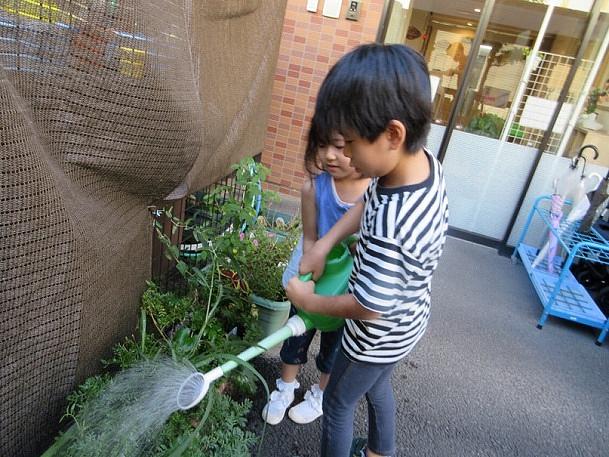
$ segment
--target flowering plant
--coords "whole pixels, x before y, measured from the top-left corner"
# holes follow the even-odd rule
[[[286,224],[279,219],[275,224],[271,224],[263,217],[259,217],[256,224],[246,233],[241,235],[243,257],[240,262],[239,271],[241,278],[245,280],[253,294],[274,301],[283,301],[287,299],[282,284],[282,276],[298,240],[300,229],[297,222]]]

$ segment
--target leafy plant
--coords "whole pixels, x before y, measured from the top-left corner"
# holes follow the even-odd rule
[[[205,423],[200,432],[196,433],[182,454],[185,457],[250,457],[253,446],[257,443],[258,439],[253,433],[245,430],[247,415],[252,405],[250,399],[238,402],[224,395],[217,395],[214,399],[214,405]],[[200,421],[201,415],[201,406],[185,412],[172,415],[164,429],[161,441],[154,455],[156,457],[165,457],[176,441],[175,437],[184,436],[191,434]]]
[[[157,233],[161,242],[167,247],[167,255],[174,261],[179,272],[186,281],[188,298],[190,305],[180,324],[198,330],[197,345],[202,341],[213,343],[237,326],[240,337],[248,334],[255,336],[257,331],[256,318],[253,307],[247,300],[247,291],[236,288],[228,274],[231,270],[224,266],[231,263],[218,256],[215,239],[207,230],[191,226],[189,221],[183,222],[167,213],[169,219],[175,227],[180,226],[186,231],[193,230],[202,247],[197,256],[185,258],[181,256],[177,246],[172,245],[168,237],[157,226]],[[168,328],[161,324],[172,324],[176,331],[178,326],[171,314],[177,311],[166,310],[177,298],[172,294],[163,294],[156,290],[148,290],[146,297],[151,318],[161,333],[167,333]],[[156,321],[155,311],[160,311],[165,318],[162,323]],[[233,260],[231,268],[236,264]]]
[[[90,400],[98,395],[108,383],[111,378],[109,374],[103,374],[87,378],[84,383],[78,386],[76,390],[68,395],[67,399],[68,405],[66,409],[66,412],[62,418],[62,420],[68,418],[75,420],[84,405]]]
[[[271,226],[263,217],[259,217],[257,223],[248,234],[242,237],[242,251],[247,253],[239,266],[240,274],[248,285],[251,292],[261,297],[275,301],[286,301],[285,291],[282,285],[282,276],[299,237],[299,229],[297,223],[282,227],[282,231],[278,231],[276,226]]]
[[[240,191],[236,192],[232,186],[226,183],[217,185],[203,198],[203,206],[205,211],[221,215],[219,222],[216,227],[195,227],[193,234],[196,240],[203,243],[213,239],[214,247],[221,264],[229,266],[235,262],[241,263],[247,254],[243,249],[241,237],[256,221],[257,216],[264,213],[271,203],[278,200],[277,193],[264,189],[263,185],[270,170],[248,156],[232,167],[235,174],[234,186]]]
[[[599,98],[608,95],[607,91],[601,88],[593,88],[589,93],[587,99],[587,103],[585,111],[586,114],[591,114],[596,112],[598,105]]]
[[[467,132],[489,137],[492,138],[499,138],[501,134],[505,120],[495,114],[487,113],[483,113],[472,118],[465,130]]]
[[[178,323],[182,322],[186,316],[188,316],[192,309],[192,300],[187,297],[180,297],[172,292],[161,292],[155,284],[149,281],[146,289],[141,299],[142,307],[148,315],[153,316],[158,328],[163,331],[170,329]]]
[[[117,367],[120,369],[127,369],[143,359],[151,359],[157,356],[163,349],[163,344],[156,336],[147,332],[146,313],[144,309],[140,309],[139,334],[139,343],[133,336],[130,338],[125,338],[123,342],[117,344],[113,347],[111,359],[102,360],[102,364],[106,367]]]
[[[110,359],[102,362],[113,370],[125,370],[142,361],[153,360],[160,356],[169,355],[175,360],[188,360],[198,371],[207,371],[226,361],[234,361],[238,367],[210,390],[204,402],[188,411],[179,411],[171,415],[160,436],[160,443],[148,443],[155,446],[148,455],[155,457],[249,456],[258,439],[246,430],[246,416],[251,406],[251,400],[236,401],[233,397],[255,394],[255,380],[261,381],[268,396],[268,388],[263,378],[251,365],[233,356],[256,341],[260,332],[256,320],[256,309],[248,301],[249,283],[259,285],[262,274],[245,280],[244,271],[253,271],[257,259],[266,258],[278,273],[273,285],[281,288],[281,273],[295,243],[296,232],[278,233],[262,220],[256,221],[257,207],[263,208],[273,195],[260,189],[268,170],[247,158],[234,169],[237,182],[244,191],[240,194],[221,200],[226,194],[220,186],[207,200],[222,216],[223,230],[193,225],[191,221],[178,221],[168,210],[167,215],[174,223],[174,229],[190,230],[202,248],[197,256],[185,258],[157,225],[157,234],[185,281],[186,290],[179,293],[162,291],[150,282],[142,298],[138,337],[133,336],[116,345]],[[45,457],[105,456],[107,452],[97,442],[108,442],[107,438],[97,440],[95,434],[86,436],[81,431],[92,424],[79,424],[79,415],[90,401],[94,400],[112,378],[108,374],[87,379],[70,397],[65,416],[76,421],[45,453]],[[128,436],[118,436],[120,440],[129,440]],[[267,268],[259,264],[258,268],[266,272]],[[105,432],[99,430],[99,439]]]

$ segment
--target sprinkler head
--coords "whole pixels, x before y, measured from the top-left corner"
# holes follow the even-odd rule
[[[203,398],[206,394],[209,388],[211,382],[208,381],[202,373],[196,372],[188,376],[179,388],[177,396],[177,405],[180,410],[187,410],[197,405]]]

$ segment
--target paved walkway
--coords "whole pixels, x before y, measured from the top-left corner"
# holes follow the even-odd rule
[[[598,348],[594,343],[597,331],[551,317],[541,331],[535,327],[541,307],[522,265],[513,265],[508,258],[498,257],[495,250],[450,238],[441,264],[434,278],[431,321],[426,335],[409,358],[398,365],[393,377],[398,413],[398,456],[468,457],[472,456],[495,457],[522,456],[541,457],[609,456],[609,342]],[[261,457],[311,457],[319,455],[320,421],[307,425],[297,425],[286,418],[280,425],[267,427]],[[258,358],[255,363],[271,385],[279,372],[278,349]],[[358,436],[366,433],[366,410],[362,403],[356,417],[355,429]],[[299,381],[306,387],[315,381],[314,363],[310,361]],[[264,402],[262,398],[258,401],[251,426],[259,432],[262,428],[258,413]]]

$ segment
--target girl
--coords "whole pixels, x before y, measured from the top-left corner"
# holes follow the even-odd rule
[[[310,131],[305,158],[305,165],[310,174],[301,191],[301,214],[303,226],[303,236],[295,249],[283,276],[283,287],[293,276],[297,275],[301,256],[340,219],[342,215],[360,199],[368,185],[369,179],[362,176],[360,172],[350,165],[350,159],[343,154],[345,142],[341,134],[333,133],[328,144],[316,145],[313,140],[314,136]],[[294,400],[294,390],[300,386],[296,379],[301,365],[307,363],[307,351],[317,330],[313,329],[300,336],[290,338],[284,342],[280,354],[282,362],[281,377],[276,380],[277,389],[273,391],[268,402],[263,409],[262,416],[267,423],[274,425],[281,422],[287,409]],[[323,392],[328,382],[331,370],[342,333],[342,328],[334,332],[321,332],[320,350],[315,362],[320,373],[319,383],[312,386],[306,393],[302,402],[290,409],[288,415],[296,423],[304,424],[312,422],[323,414],[322,408]],[[297,311],[292,306],[291,316]]]

